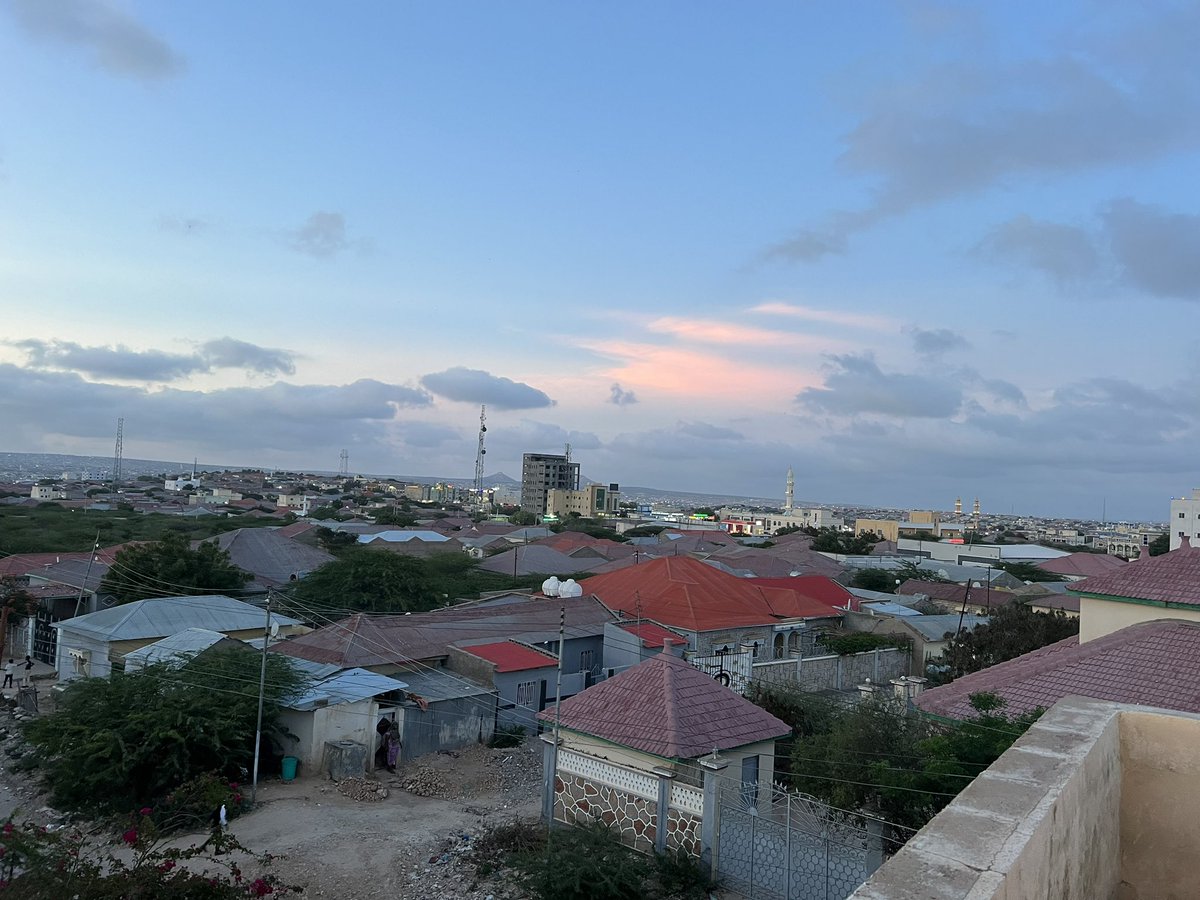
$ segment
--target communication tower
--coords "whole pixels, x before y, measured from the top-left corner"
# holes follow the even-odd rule
[[[481,405],[479,424],[477,451],[473,489],[476,502],[483,506],[484,488],[484,458],[486,454],[485,441],[485,435],[487,431],[486,422],[486,405]]]
[[[342,449],[340,453],[340,462],[339,473],[341,477],[348,477],[348,461],[349,455],[347,449]]]
[[[117,421],[114,461],[113,468],[113,485],[114,491],[122,477],[123,455],[123,424],[124,420],[121,416]]]

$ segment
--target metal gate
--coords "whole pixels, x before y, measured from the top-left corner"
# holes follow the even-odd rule
[[[726,780],[718,791],[718,820],[715,851],[717,872],[723,886],[749,897],[770,900],[843,900],[863,883],[881,861],[881,834],[870,818],[830,808],[812,798],[774,785],[742,784]]]

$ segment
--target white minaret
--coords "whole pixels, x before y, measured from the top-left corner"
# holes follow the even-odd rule
[[[784,512],[788,514],[792,513],[794,506],[794,474],[790,465],[787,474],[786,484],[785,507]]]

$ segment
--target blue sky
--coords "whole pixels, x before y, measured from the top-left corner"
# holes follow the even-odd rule
[[[3,450],[108,453],[117,416],[123,416],[127,456],[333,469],[344,446],[356,471],[471,475],[479,403],[489,404],[489,471],[516,471],[521,450],[555,451],[569,439],[589,478],[678,489],[781,496],[784,470],[795,467],[798,497],[819,502],[950,508],[955,496],[980,497],[985,509],[1064,515],[1164,519],[1169,499],[1197,483],[1200,262],[1200,78],[1192,58],[1200,40],[1200,8],[1190,3],[953,4],[151,3],[140,0],[0,0],[0,415]]]

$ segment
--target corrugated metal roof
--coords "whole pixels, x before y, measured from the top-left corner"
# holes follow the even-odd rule
[[[464,651],[494,664],[498,673],[521,671],[557,666],[557,658],[512,641],[502,641],[459,647]]]
[[[166,637],[193,627],[223,632],[263,629],[266,622],[265,610],[221,594],[156,598],[132,602],[70,619],[53,625],[61,631],[85,634],[111,641]],[[299,620],[273,613],[270,620],[282,626],[299,625]]]
[[[869,611],[889,616],[900,617],[918,617],[922,615],[919,611],[913,609],[895,602],[883,601],[885,602],[871,602],[862,604],[864,611]]]
[[[171,661],[183,662],[223,640],[234,640],[219,632],[201,628],[189,628],[126,654],[124,658],[128,669],[131,665],[138,668],[155,663]],[[253,650],[249,645],[245,645],[248,651]]]
[[[945,639],[946,634],[955,634],[959,628],[960,617],[957,613],[944,615],[928,615],[912,616],[903,618],[904,624],[914,630],[926,641],[939,641]],[[975,627],[989,623],[990,617],[968,614],[962,617],[962,628],[967,631],[972,631]]]
[[[360,534],[357,542],[365,544],[380,541],[391,543],[401,543],[413,540],[419,540],[427,542],[442,543],[448,541],[449,537],[439,532],[431,530],[404,530],[395,529],[369,534]]]
[[[342,671],[319,682],[298,698],[286,704],[287,708],[304,711],[324,706],[354,702],[394,691],[408,689],[408,683],[361,668],[355,668]]]
[[[474,685],[461,676],[452,676],[435,669],[416,672],[405,672],[401,673],[408,686],[407,691],[430,702],[435,702],[493,694],[493,689],[480,685]]]

